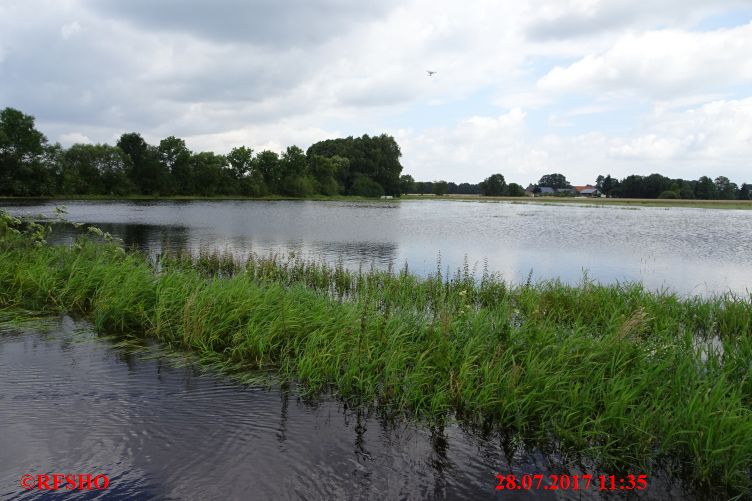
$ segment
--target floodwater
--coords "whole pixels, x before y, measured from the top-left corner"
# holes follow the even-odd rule
[[[746,295],[752,290],[752,211],[737,210],[614,206],[602,207],[572,205],[417,200],[393,202],[240,201],[64,201],[70,221],[96,225],[132,245],[154,253],[167,249],[232,251],[240,256],[253,252],[263,256],[270,253],[295,254],[331,262],[340,261],[348,267],[400,268],[406,263],[412,272],[422,275],[435,272],[438,265],[453,272],[467,261],[480,275],[484,266],[512,281],[559,279],[570,284],[580,282],[586,272],[589,278],[604,283],[639,281],[651,289],[668,289],[683,295],[708,295],[729,292]],[[22,202],[5,200],[0,205],[15,214],[54,214],[54,207],[64,202]]]
[[[453,423],[439,428],[388,419],[348,408],[335,399],[325,398],[309,404],[296,396],[295,390],[245,385],[202,370],[191,362],[177,364],[154,345],[141,352],[126,350],[96,336],[88,325],[64,316],[29,326],[0,326],[0,498],[7,500],[43,499],[156,499],[160,500],[339,499],[625,499],[624,491],[602,495],[592,484],[589,490],[526,490],[496,492],[496,473],[531,474],[601,474],[554,460],[537,449],[523,450],[497,432],[475,433]],[[106,475],[110,483],[102,490],[25,491],[21,486],[22,476],[56,473]],[[648,488],[630,499],[693,499],[687,493],[658,474],[650,473]]]

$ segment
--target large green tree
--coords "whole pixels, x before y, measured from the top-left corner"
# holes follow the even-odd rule
[[[182,195],[189,195],[194,193],[193,173],[191,169],[191,151],[188,149],[184,140],[175,136],[171,136],[161,140],[157,150],[159,161],[161,165],[161,176],[166,172],[170,175],[170,187],[172,192]]]
[[[44,195],[53,185],[50,181],[50,172],[44,158],[47,141],[46,137],[35,128],[35,121],[33,116],[27,115],[18,110],[9,107],[0,111],[0,194],[15,196]]]
[[[503,175],[501,174],[493,174],[480,183],[480,187],[482,195],[487,196],[502,196],[507,194],[507,185]]]
[[[555,189],[561,189],[570,187],[569,183],[564,175],[559,173],[553,173],[544,175],[539,179],[538,185],[542,187],[549,187]]]
[[[156,195],[163,194],[169,194],[173,193],[168,167],[160,161],[160,154],[158,149],[147,144],[140,134],[133,132],[122,134],[116,145],[130,158],[132,165],[130,172],[132,181],[141,194]]]

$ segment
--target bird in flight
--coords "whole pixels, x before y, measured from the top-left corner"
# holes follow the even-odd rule
[[[433,76],[436,72],[437,71],[426,70],[429,77]]]

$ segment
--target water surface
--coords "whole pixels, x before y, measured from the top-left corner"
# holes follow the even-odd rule
[[[557,278],[572,284],[582,280],[584,273],[602,283],[640,281],[651,289],[667,288],[678,293],[705,295],[730,291],[746,295],[752,288],[752,211],[685,208],[555,205],[545,204],[420,200],[387,202],[258,201],[65,201],[70,221],[97,225],[123,239],[128,246],[134,245],[151,252],[173,249],[196,251],[200,248],[226,250],[239,254],[295,253],[332,262],[340,260],[349,267],[401,268],[406,262],[413,272],[423,275],[435,272],[439,258],[443,269],[455,270],[466,260],[480,272],[484,266],[514,282]],[[58,202],[21,202],[0,200],[0,205],[15,213],[52,215]]]
[[[88,325],[65,318],[47,321],[44,329],[0,326],[0,498],[8,500],[38,499],[39,492],[20,489],[21,475],[61,472],[104,474],[111,480],[108,488],[100,493],[62,492],[44,499],[89,499],[99,494],[106,499],[222,499],[235,500],[258,499],[601,499],[598,491],[542,491],[496,493],[494,474],[599,473],[559,461],[549,454],[512,445],[513,441],[498,432],[480,434],[453,424],[436,428],[403,421],[391,421],[364,411],[350,410],[332,397],[306,404],[291,390],[243,385],[201,370],[193,363],[180,367],[153,348],[139,354],[114,348],[111,343],[97,338]],[[649,487],[640,499],[691,499],[687,493],[658,474],[651,474]]]

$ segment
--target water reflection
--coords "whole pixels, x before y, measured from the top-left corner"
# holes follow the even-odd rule
[[[603,282],[641,281],[650,289],[668,288],[683,294],[709,294],[730,291],[747,295],[752,281],[752,218],[749,211],[681,208],[564,206],[426,200],[391,203],[286,201],[233,201],[67,202],[69,220],[97,225],[123,239],[126,245],[157,253],[166,249],[231,251],[241,257],[251,254],[295,254],[331,262],[342,261],[347,267],[401,268],[406,262],[414,273],[423,275],[434,272],[440,255],[442,269],[457,270],[466,261],[479,272],[485,267],[517,282],[524,281],[532,271],[533,280],[556,278],[576,284],[586,271],[591,279]],[[7,200],[0,203],[16,214],[54,213],[55,202],[21,204]]]

